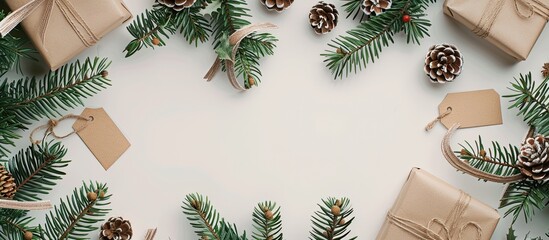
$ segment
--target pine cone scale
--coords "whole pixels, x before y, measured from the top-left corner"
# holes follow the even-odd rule
[[[16,187],[15,180],[12,175],[12,174],[8,172],[6,168],[2,165],[0,165],[0,199],[12,199],[14,196],[16,192]]]
[[[325,34],[333,30],[337,26],[338,20],[338,12],[334,5],[332,4],[325,3],[321,1],[318,4],[314,5],[309,14],[309,19],[311,26],[317,34]]]
[[[262,4],[265,5],[268,10],[274,10],[278,12],[280,12],[288,8],[294,1],[295,0],[261,0]]]
[[[425,58],[425,65],[424,69],[425,73],[429,76],[432,82],[437,83],[444,83],[453,81],[461,72],[463,64],[463,58],[460,51],[454,46],[449,44],[433,45],[429,51]]]
[[[370,15],[375,16],[381,14],[391,8],[392,4],[392,0],[363,0],[361,7],[363,12],[367,15]]]
[[[192,6],[196,1],[197,0],[157,0],[158,2],[159,3],[169,8],[171,8],[176,11],[180,11],[186,8],[188,8]]]
[[[114,240],[112,239],[121,240],[130,240],[133,235],[133,231],[130,222],[120,217],[110,217],[101,227],[100,240]]]
[[[541,135],[539,135],[534,138],[530,138],[526,139],[522,145],[520,150],[520,154],[518,160],[518,166],[522,174],[534,180],[543,181],[549,179],[549,140]]]

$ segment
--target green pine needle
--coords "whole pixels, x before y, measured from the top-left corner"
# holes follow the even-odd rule
[[[195,229],[195,233],[200,237],[210,239],[221,240],[219,233],[220,226],[222,226],[225,224],[220,224],[221,220],[220,216],[211,204],[207,197],[205,197],[199,194],[190,194],[187,195],[182,207],[185,215],[187,215],[187,218]]]
[[[0,240],[23,240],[24,232],[29,231],[37,234],[37,227],[30,226],[32,221],[35,219],[25,216],[27,211],[8,209],[0,209]]]
[[[275,203],[267,201],[266,202],[260,203],[254,208],[253,217],[253,226],[255,230],[252,235],[254,240],[283,240],[283,234],[281,233],[282,227],[282,222],[280,212],[280,207],[277,207]]]
[[[40,145],[33,145],[24,150],[22,150],[12,158],[8,165],[8,171],[12,173],[17,187],[14,199],[21,201],[37,201],[41,199],[38,195],[45,195],[49,193],[56,184],[66,174],[61,170],[69,164],[70,160],[63,160],[67,150],[62,146],[60,142],[45,142]]]
[[[525,122],[534,127],[539,134],[545,135],[549,135],[549,77],[546,78],[537,85],[535,81],[532,80],[532,74],[530,73],[525,75],[521,74],[517,80],[515,77],[515,82],[511,83],[511,87],[509,89],[514,93],[502,97],[509,98],[512,105],[508,108],[516,108],[519,110],[518,115],[523,116]]]
[[[107,194],[108,187],[104,184],[90,182],[90,184],[84,183],[82,187],[74,189],[73,194],[67,197],[46,216],[46,225],[40,227],[42,230],[40,236],[43,239],[55,240],[60,239],[87,239],[88,234],[98,229],[97,223],[104,220],[104,218],[111,210],[107,208],[110,203],[108,201],[111,196]],[[88,195],[91,191],[97,195],[97,200],[88,199]]]
[[[10,152],[9,147],[14,145],[14,140],[20,138],[19,130],[25,130],[28,125],[37,120],[46,117],[56,117],[62,115],[62,111],[66,111],[77,106],[83,106],[83,99],[93,96],[103,89],[110,85],[110,81],[107,77],[107,69],[110,63],[107,59],[102,59],[98,58],[92,59],[88,58],[82,62],[78,61],[64,66],[57,70],[46,74],[42,79],[32,78],[24,78],[19,80],[13,81],[6,79],[0,83],[0,158],[6,158]]]
[[[320,211],[317,211],[312,217],[312,224],[313,224],[309,239],[314,240],[342,240],[346,239],[353,240],[358,237],[346,237],[350,234],[350,230],[347,229],[353,221],[355,217],[351,217],[353,210],[350,206],[350,200],[346,198],[337,199],[335,198],[322,199],[323,204],[318,204]]]
[[[508,208],[504,216],[513,215],[513,223],[518,219],[522,214],[526,222],[531,221],[534,215],[536,210],[540,210],[545,207],[549,199],[549,183],[542,183],[530,180],[523,180],[523,181],[510,184],[501,200],[500,208]]]
[[[24,37],[23,37],[18,27],[9,34],[0,39],[0,77],[6,73],[10,70],[15,68],[19,73],[21,70],[20,61],[25,58],[35,60],[34,56],[35,50],[31,48],[28,40]],[[2,11],[0,11],[0,21],[5,17],[5,13]]]
[[[334,78],[341,78],[346,77],[351,73],[356,73],[360,71],[380,57],[383,48],[388,46],[393,43],[395,34],[404,31],[408,43],[415,43],[419,44],[420,39],[429,36],[428,29],[432,23],[426,18],[425,10],[428,5],[435,2],[437,0],[396,0],[390,9],[384,13],[377,16],[372,17],[367,21],[361,23],[356,28],[349,31],[344,35],[338,37],[327,45],[332,49],[321,55],[326,59],[324,61],[333,74]],[[360,9],[360,1],[356,0],[350,0],[344,5],[350,17],[353,14],[355,19]],[[402,18],[405,13],[412,17],[412,22],[404,23]]]
[[[187,42],[196,46],[200,43],[207,42],[211,35],[213,39],[213,48],[222,59],[231,58],[232,46],[228,45],[227,38],[236,31],[249,24],[247,18],[251,17],[246,0],[197,0],[192,7],[179,11],[175,11],[158,3],[151,9],[138,16],[127,29],[134,38],[127,46],[125,50],[127,58],[143,48],[152,48],[165,45],[165,40],[177,32],[181,33]],[[252,34],[243,39],[236,54],[235,61],[235,71],[238,78],[242,78],[246,89],[261,82],[260,59],[274,53],[276,39],[273,35],[266,33]],[[223,61],[223,71],[225,69]]]
[[[465,144],[460,144],[462,151],[457,151],[458,157],[465,161],[471,166],[484,172],[501,176],[509,176],[519,174],[520,171],[516,165],[518,158],[519,150],[516,146],[510,145],[507,147],[502,146],[497,142],[492,142],[492,148],[485,148],[481,137],[479,136],[478,141],[475,141],[474,146],[466,141]]]

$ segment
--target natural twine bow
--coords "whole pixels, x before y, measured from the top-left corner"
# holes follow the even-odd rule
[[[44,129],[46,129],[44,136],[51,134],[54,138],[59,139],[63,139],[68,137],[84,129],[88,126],[88,123],[94,120],[90,117],[86,117],[78,115],[69,114],[57,120],[53,119],[50,119],[47,124],[42,125],[34,129],[31,133],[29,137],[31,143],[35,144],[39,144],[42,140],[34,140],[34,134],[38,131]],[[67,134],[63,135],[58,135],[54,130],[54,129],[59,123],[60,122],[69,119],[83,120],[87,123],[71,132]]]
[[[41,210],[53,208],[49,200],[45,201],[29,202],[22,202],[10,200],[4,200],[0,199],[0,208],[14,209],[19,210]]]
[[[484,12],[475,29],[472,31],[479,36],[484,38],[488,37],[492,27],[494,24],[497,17],[498,16],[507,0],[491,0]],[[539,15],[548,21],[549,21],[549,6],[540,0],[511,0],[514,4],[517,14],[523,18],[527,19],[532,17],[535,13]],[[526,8],[527,12],[524,12],[524,7]]]
[[[71,27],[81,40],[83,44],[87,47],[91,46],[96,43],[99,39],[93,32],[76,10],[69,0],[31,0],[26,4],[11,13],[0,22],[0,36],[4,37],[21,22],[30,15],[44,3],[46,4],[45,11],[38,27],[39,33],[43,44],[45,41],[45,35],[54,6],[58,7],[60,11]]]
[[[420,239],[431,240],[462,240],[462,236],[467,228],[474,228],[476,231],[476,236],[475,240],[480,240],[482,237],[482,228],[476,223],[472,221],[468,221],[460,227],[457,226],[458,222],[462,217],[469,204],[471,197],[467,194],[461,191],[460,196],[456,204],[452,210],[446,222],[438,218],[434,218],[430,220],[426,227],[412,220],[400,217],[390,212],[388,213],[387,218],[396,226]],[[442,228],[438,233],[433,230],[433,225],[438,225]]]
[[[228,77],[233,87],[236,89],[243,91],[248,90],[241,85],[238,81],[236,77],[234,66],[235,62],[236,54],[238,50],[240,42],[247,36],[257,31],[277,28],[277,26],[273,24],[269,23],[262,23],[260,24],[251,24],[240,29],[234,32],[229,38],[229,43],[232,48],[232,52],[231,59],[225,61],[225,66]],[[204,77],[207,81],[211,81],[221,66],[221,60],[218,56],[215,61],[207,73]]]

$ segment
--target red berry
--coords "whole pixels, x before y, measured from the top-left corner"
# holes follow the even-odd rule
[[[407,23],[411,21],[411,16],[406,14],[405,16],[404,14],[402,18],[403,22]]]

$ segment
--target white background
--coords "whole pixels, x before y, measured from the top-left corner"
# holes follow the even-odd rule
[[[104,107],[133,145],[110,170],[105,171],[77,136],[62,141],[69,150],[66,158],[74,160],[65,170],[68,174],[48,197],[56,204],[85,180],[96,180],[107,183],[112,194],[111,215],[130,219],[134,228],[134,239],[143,239],[146,229],[158,227],[157,239],[197,239],[180,208],[186,194],[197,192],[207,195],[220,213],[229,221],[237,224],[240,230],[252,231],[252,210],[259,201],[272,200],[282,206],[283,230],[286,239],[307,239],[311,228],[310,218],[322,198],[347,196],[352,200],[356,218],[350,229],[362,239],[374,239],[412,167],[421,167],[469,193],[474,197],[497,209],[504,185],[480,182],[474,178],[457,172],[444,160],[440,151],[440,141],[446,130],[441,124],[427,134],[422,128],[437,115],[437,106],[447,93],[494,88],[502,95],[510,92],[506,89],[515,76],[532,70],[535,79],[541,79],[540,69],[543,63],[549,61],[549,32],[543,33],[527,61],[517,63],[443,14],[441,0],[427,10],[432,23],[431,37],[423,40],[421,45],[406,45],[404,35],[396,35],[394,45],[384,49],[380,59],[363,71],[344,80],[333,80],[320,55],[327,47],[328,42],[356,25],[356,21],[344,18],[342,1],[334,0],[341,13],[339,25],[332,33],[322,36],[315,35],[308,23],[308,11],[315,1],[297,1],[282,15],[266,11],[258,0],[248,1],[254,22],[273,22],[280,27],[273,33],[279,38],[275,55],[261,60],[263,76],[260,86],[244,93],[234,90],[223,74],[218,74],[212,83],[201,80],[215,58],[211,45],[204,44],[196,48],[186,43],[181,36],[171,37],[167,47],[144,50],[126,60],[122,51],[131,38],[124,27],[119,28],[78,57],[99,56],[110,58],[113,62],[109,70],[114,85],[86,102],[86,107]],[[465,57],[464,73],[452,84],[432,85],[423,72],[423,58],[429,47],[437,43],[453,43],[459,47]],[[502,99],[504,125],[462,130],[454,138],[454,143],[475,139],[480,133],[486,141],[496,140],[503,144],[519,144],[528,129],[514,110],[507,110],[508,102]],[[546,231],[548,211],[536,216],[537,221],[525,228],[522,222],[518,228],[522,235],[531,230],[533,236]],[[152,6],[150,0],[126,1],[135,15]],[[501,222],[493,239],[503,239],[510,222],[506,219]],[[26,147],[28,132],[24,132],[19,147]],[[44,212],[36,212],[37,222],[43,222]],[[83,107],[70,112],[79,114]]]

